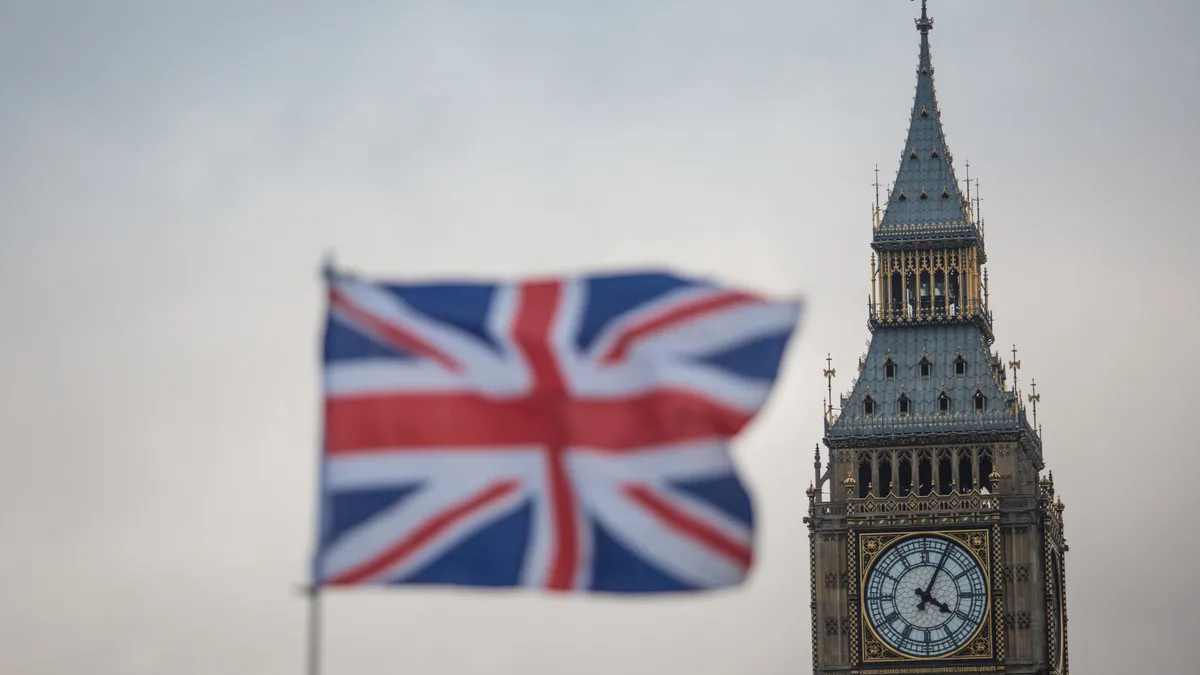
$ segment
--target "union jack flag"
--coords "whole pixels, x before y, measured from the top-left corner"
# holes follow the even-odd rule
[[[437,584],[637,593],[719,588],[741,583],[752,564],[753,520],[750,496],[736,474],[728,443],[765,404],[800,314],[799,300],[773,300],[706,280],[651,271],[505,283],[395,284],[331,274],[324,344],[325,435],[321,475],[320,531],[314,578],[319,585]]]

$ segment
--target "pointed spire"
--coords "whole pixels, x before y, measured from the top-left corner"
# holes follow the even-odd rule
[[[957,238],[978,239],[978,234],[969,217],[966,198],[962,195],[952,167],[952,156],[946,142],[936,97],[929,36],[934,23],[923,0],[920,17],[914,21],[921,36],[916,88],[907,139],[893,189],[876,235],[876,240],[908,240]],[[944,191],[947,196],[937,199],[910,199],[909,196],[937,194],[940,198]]]

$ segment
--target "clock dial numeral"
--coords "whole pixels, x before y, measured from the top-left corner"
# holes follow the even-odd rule
[[[864,606],[866,618],[877,635],[893,649],[902,654],[918,657],[934,657],[946,655],[963,647],[974,637],[987,614],[988,600],[986,578],[979,562],[965,547],[951,538],[939,535],[914,535],[898,540],[883,550],[872,563],[864,583]]]

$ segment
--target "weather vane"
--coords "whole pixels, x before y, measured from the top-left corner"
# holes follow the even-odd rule
[[[1028,395],[1028,400],[1032,403],[1033,423],[1035,428],[1038,428],[1037,421],[1037,404],[1040,400],[1040,394],[1036,394],[1036,382],[1034,379],[1031,383],[1032,394]],[[1039,437],[1040,435],[1040,428],[1039,430]]]
[[[1017,354],[1017,349],[1014,343],[1012,351],[1013,359],[1008,364],[1013,371],[1013,389],[1014,393],[1017,393],[1017,372],[1021,366],[1021,362],[1016,358]],[[1017,394],[1017,400],[1019,404],[1019,394]]]
[[[836,376],[836,370],[831,367],[831,355],[827,353],[827,368],[823,370],[823,374],[826,378],[829,398],[828,399],[828,409],[827,418],[832,424],[832,414],[833,410],[832,401],[832,378]]]

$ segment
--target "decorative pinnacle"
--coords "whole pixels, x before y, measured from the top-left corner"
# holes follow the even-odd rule
[[[1036,382],[1034,379],[1031,384],[1032,393],[1028,395],[1028,399],[1032,404],[1033,419],[1034,427],[1037,428],[1037,404],[1040,400],[1040,394],[1036,394]]]
[[[828,410],[826,419],[831,424],[833,420],[832,391],[831,386],[832,378],[836,376],[836,370],[831,365],[831,356],[827,353],[827,368],[823,370],[823,376],[825,376],[827,380],[828,396]]]
[[[1013,358],[1008,365],[1013,371],[1013,390],[1015,394],[1017,391],[1017,372],[1021,366],[1021,362],[1017,358],[1017,349],[1014,343],[1012,351]],[[1019,393],[1017,397],[1019,404]]]

